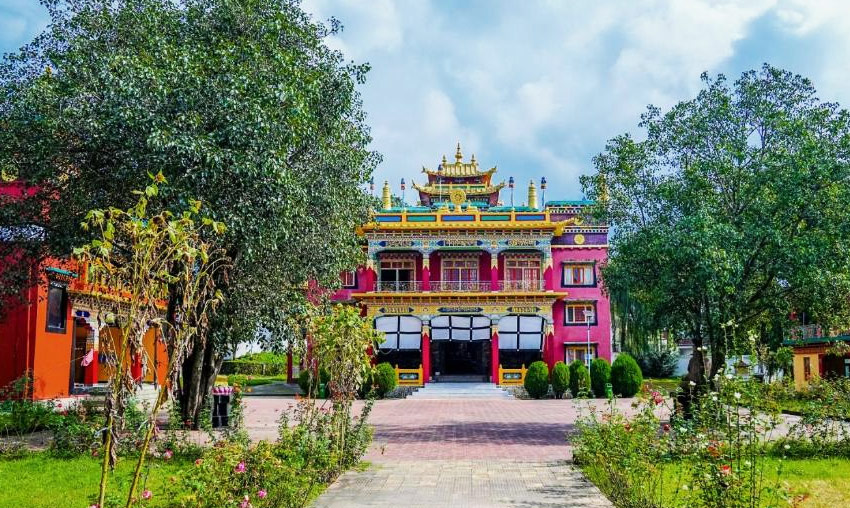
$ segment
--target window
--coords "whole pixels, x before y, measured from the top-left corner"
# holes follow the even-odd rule
[[[595,286],[596,282],[595,280],[594,263],[581,263],[579,264],[565,264],[563,268],[562,286]]]
[[[446,257],[441,260],[442,280],[448,282],[478,282],[478,274],[479,262],[477,257],[473,258],[472,257],[460,258]]]
[[[65,333],[66,329],[67,305],[67,295],[65,286],[56,282],[51,281],[48,286],[47,303],[47,332]]]
[[[397,350],[401,349],[410,350],[417,350],[421,349],[421,329],[422,327],[420,319],[413,316],[385,316],[376,318],[375,323],[375,329],[384,332],[384,340],[378,347],[383,350]]]
[[[804,380],[808,381],[809,380],[811,379],[811,361],[810,357],[804,357],[803,360]]]
[[[512,257],[514,256],[505,258],[505,289],[533,290],[537,290],[541,289],[541,264],[539,256],[524,256]]]
[[[569,364],[576,360],[585,361],[585,355],[588,350],[587,344],[583,345],[565,345],[564,362]],[[593,359],[597,357],[597,346],[594,344],[590,344],[590,353]]]
[[[498,324],[499,328],[499,350],[542,350],[544,325],[543,317],[535,316],[510,315],[501,318]]]
[[[400,257],[391,256],[382,257],[380,263],[380,276],[378,289],[381,291],[404,291],[411,290],[413,286],[412,282],[415,269],[415,260],[411,257]]]
[[[452,340],[457,341],[486,340],[490,340],[490,319],[482,316],[437,316],[431,320],[431,336],[432,340]]]
[[[596,306],[595,302],[588,302],[586,303],[568,303],[565,307],[565,325],[574,325],[578,324],[583,325],[596,325],[597,321]],[[592,314],[589,324],[588,321],[588,313]]]
[[[346,271],[342,273],[342,284],[344,288],[354,288],[357,286],[357,282],[356,271]]]

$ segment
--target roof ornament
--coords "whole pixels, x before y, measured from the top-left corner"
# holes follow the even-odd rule
[[[463,157],[461,149],[461,145],[459,141],[457,144],[457,148],[455,156],[456,162],[459,163],[462,161]]]
[[[474,165],[475,163],[476,165],[476,158],[474,152],[471,157],[470,163]]]
[[[537,202],[537,190],[532,179],[529,184],[528,191],[528,202],[527,206],[532,209],[538,209]]]
[[[392,203],[390,186],[388,181],[385,181],[382,191],[382,207],[384,210],[388,210],[392,208]]]

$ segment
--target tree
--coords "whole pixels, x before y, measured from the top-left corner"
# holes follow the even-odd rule
[[[273,342],[304,336],[295,319],[307,306],[304,288],[309,280],[324,288],[339,285],[339,272],[355,267],[363,253],[354,229],[368,218],[370,197],[362,190],[379,158],[367,149],[370,138],[356,85],[363,82],[369,66],[344,63],[341,53],[330,50],[323,41],[342,27],[332,19],[328,28],[311,20],[294,0],[43,0],[53,19],[45,31],[0,65],[0,165],[35,190],[0,214],[1,221],[38,225],[44,233],[32,260],[69,255],[71,248],[90,240],[77,222],[88,210],[131,206],[125,189],[144,187],[147,173],[163,173],[171,185],[163,189],[158,204],[163,210],[180,208],[191,199],[202,200],[212,219],[229,225],[222,244],[233,269],[215,283],[226,295],[207,332],[194,336],[195,345],[183,365],[180,401],[185,417],[196,421],[204,396],[209,393],[227,344],[255,338],[260,327],[268,331]]]
[[[594,160],[597,174],[582,179],[587,196],[598,201],[594,214],[612,225],[610,257],[601,274],[608,292],[627,295],[641,310],[640,327],[649,323],[657,330],[683,331],[694,341],[695,351],[689,370],[689,379],[702,384],[722,366],[727,353],[750,352],[752,342],[778,342],[784,334],[792,309],[805,309],[824,324],[847,321],[850,289],[850,216],[845,212],[850,192],[850,129],[847,111],[818,99],[811,83],[806,78],[766,65],[759,71],[747,71],[731,85],[722,74],[713,79],[703,74],[704,87],[694,99],[677,104],[665,113],[651,105],[639,124],[645,131],[646,140],[637,140],[626,134],[614,137]],[[706,372],[705,348],[711,350],[711,370]]]

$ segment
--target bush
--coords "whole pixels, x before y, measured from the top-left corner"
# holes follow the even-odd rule
[[[623,397],[633,397],[640,389],[643,382],[643,376],[640,368],[635,360],[631,356],[626,353],[622,353],[617,356],[611,368],[611,382],[613,386],[614,393]]]
[[[269,376],[282,375],[287,373],[287,368],[286,364],[249,361],[239,359],[226,361],[222,363],[221,374],[226,375],[236,374],[249,375],[264,375]]]
[[[387,362],[383,362],[378,364],[375,370],[373,382],[378,396],[383,397],[397,387],[397,378],[395,370],[391,364]]]
[[[678,364],[679,358],[679,354],[677,349],[665,348],[655,349],[636,356],[636,360],[643,374],[648,377],[657,378],[664,378],[671,377],[674,373]]]
[[[556,398],[563,398],[564,395],[569,388],[570,373],[568,366],[563,362],[557,361],[554,366],[551,375],[551,382],[554,394],[555,394]]]
[[[579,360],[575,360],[569,365],[570,373],[569,377],[570,383],[570,390],[573,397],[584,397],[589,395],[590,393],[591,382],[588,370],[583,361]]]
[[[596,398],[603,398],[605,395],[605,385],[610,382],[611,372],[611,367],[608,361],[603,358],[596,358],[591,362],[590,371],[591,387]]]
[[[298,377],[298,384],[304,394],[312,393],[314,396],[317,395],[317,387],[315,381],[315,377],[313,374],[313,370],[308,368],[301,371]],[[327,370],[323,368],[319,368],[319,382],[323,384],[327,384],[329,380],[329,374]]]
[[[539,399],[543,397],[548,393],[549,387],[549,375],[548,366],[543,361],[535,361],[530,366],[525,375],[524,384],[525,389],[532,398]]]

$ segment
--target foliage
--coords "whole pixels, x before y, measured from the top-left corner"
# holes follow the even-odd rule
[[[287,365],[285,364],[260,362],[256,361],[249,361],[236,360],[232,361],[223,361],[220,373],[226,375],[238,374],[245,375],[259,375],[266,376],[285,375],[287,372]]]
[[[549,372],[547,364],[541,361],[536,361],[531,364],[526,372],[523,384],[529,396],[535,399],[543,398],[547,395],[549,388]]]
[[[590,396],[591,384],[590,374],[584,362],[580,360],[575,360],[569,365],[570,373],[570,389],[571,393],[574,398]]]
[[[844,212],[850,193],[850,116],[836,104],[819,101],[810,80],[765,64],[759,71],[748,71],[732,84],[723,76],[703,76],[704,88],[691,100],[680,102],[666,112],[651,106],[640,120],[646,139],[636,140],[627,134],[613,138],[593,161],[598,173],[581,181],[589,198],[598,201],[593,216],[612,225],[610,260],[602,270],[602,280],[611,295],[626,293],[640,308],[641,322],[651,329],[680,331],[693,340],[696,356],[689,374],[692,381],[703,385],[714,373],[705,373],[705,345],[711,352],[711,367],[716,372],[729,354],[749,354],[754,342],[779,345],[792,310],[803,310],[824,326],[845,324],[850,317],[850,251],[842,247],[850,240],[850,217]]]
[[[640,390],[643,382],[643,376],[640,368],[637,363],[631,356],[626,353],[620,353],[615,360],[611,368],[611,381],[613,388],[615,394],[624,397],[632,397]]]
[[[850,419],[850,379],[842,378],[831,380],[816,379],[811,380],[802,392],[793,391],[793,400],[800,402],[795,406],[800,418],[792,422],[786,435],[776,441],[773,451],[775,455],[805,458],[814,456],[821,457],[839,457],[850,458],[850,428],[847,424]],[[788,391],[775,390],[774,394],[785,395],[784,400],[788,399]]]
[[[12,435],[21,436],[50,427],[58,418],[54,401],[33,401],[27,395],[32,384],[32,376],[27,373],[0,389],[0,435]]]
[[[50,25],[29,44],[4,59],[0,71],[0,167],[25,181],[25,197],[0,207],[0,229],[22,232],[8,253],[25,252],[34,262],[70,254],[72,248],[92,239],[79,225],[79,219],[92,209],[127,208],[134,202],[125,190],[147,186],[146,174],[161,174],[173,184],[163,189],[152,213],[185,208],[191,199],[203,201],[213,220],[229,225],[220,242],[234,269],[215,281],[226,297],[212,327],[197,334],[184,370],[180,395],[186,418],[195,421],[227,350],[236,342],[260,338],[280,348],[304,339],[295,317],[308,300],[303,285],[314,280],[323,288],[339,285],[339,272],[355,267],[363,254],[354,229],[368,218],[370,198],[362,188],[380,158],[368,149],[370,137],[356,84],[364,82],[368,66],[351,63],[325,43],[342,28],[339,23],[319,24],[302,11],[297,0],[230,1],[226,0],[42,0],[51,15]],[[3,270],[0,291],[13,293],[31,284],[26,275]],[[29,274],[31,264],[19,263]]]
[[[383,397],[397,387],[397,378],[395,370],[391,364],[387,362],[382,362],[376,366],[373,378],[376,392],[378,396]]]
[[[591,362],[590,371],[590,383],[594,396],[598,398],[604,397],[606,392],[604,387],[610,382],[611,374],[611,366],[607,360],[603,358],[596,358]]]
[[[329,374],[327,370],[319,367],[318,378],[319,383],[316,383],[316,376],[313,369],[305,369],[300,372],[298,378],[298,384],[303,394],[311,394],[316,397],[319,384],[327,384],[329,379]]]
[[[628,418],[612,403],[609,409],[601,413],[594,411],[578,421],[579,433],[573,443],[575,460],[592,481],[618,506],[677,507],[757,507],[765,505],[774,505],[784,497],[778,475],[767,475],[764,442],[780,422],[774,406],[766,402],[757,384],[719,378],[716,382],[717,390],[697,399],[690,419],[685,421],[680,414],[674,415],[669,423],[664,423],[659,415],[674,408],[665,407],[669,402],[657,392],[644,393],[637,405],[637,413]],[[745,406],[753,411],[742,411]]]
[[[556,398],[561,399],[570,387],[570,370],[564,362],[558,360],[553,367],[551,374],[551,380],[552,388]]]
[[[655,347],[638,354],[635,358],[643,374],[649,377],[664,378],[671,377],[674,373],[678,364],[679,356],[677,349],[664,347]]]

